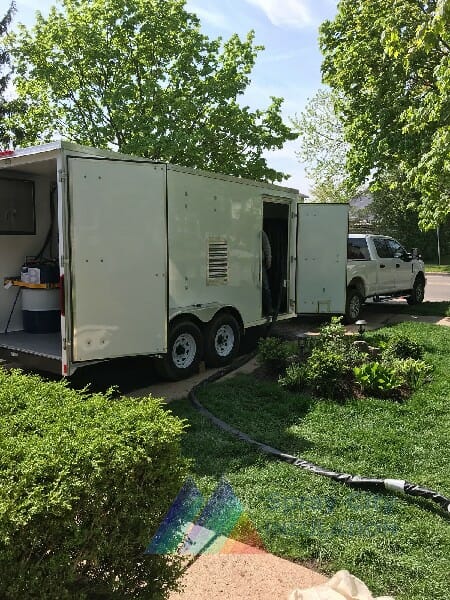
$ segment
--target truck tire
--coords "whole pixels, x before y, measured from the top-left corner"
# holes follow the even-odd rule
[[[223,313],[215,317],[207,327],[205,331],[205,362],[208,367],[219,367],[224,366],[232,362],[238,353],[240,344],[241,333],[239,324],[236,319],[230,314]]]
[[[421,277],[417,277],[414,284],[411,295],[407,297],[407,304],[412,305],[419,304],[423,302],[425,293],[425,282]]]
[[[359,318],[363,302],[363,298],[360,293],[356,288],[348,288],[347,292],[346,305],[344,319],[347,324],[353,323]]]
[[[175,323],[170,329],[169,333],[167,353],[163,358],[155,359],[154,365],[157,372],[161,377],[167,380],[174,381],[180,380],[188,377],[198,372],[200,362],[203,356],[203,343],[202,334],[198,326],[190,320],[183,320]]]

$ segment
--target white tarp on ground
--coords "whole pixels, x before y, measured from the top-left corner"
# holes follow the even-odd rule
[[[394,600],[391,596],[386,596],[374,598],[367,586],[360,580],[349,573],[348,571],[343,570],[338,572],[327,582],[316,587],[302,590],[298,589],[294,590],[289,596],[289,600]]]

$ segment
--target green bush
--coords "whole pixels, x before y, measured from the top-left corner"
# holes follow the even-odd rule
[[[399,335],[389,339],[383,349],[383,359],[390,361],[391,360],[396,358],[403,359],[411,358],[416,359],[422,359],[424,354],[424,346],[404,335]]]
[[[354,344],[354,336],[346,334],[346,330],[342,322],[342,317],[331,317],[331,322],[322,326],[319,330],[319,334],[315,343],[315,348],[319,348],[326,351],[342,355],[346,366],[351,367],[361,364],[366,360],[367,354],[360,352]]]
[[[293,344],[274,337],[269,337],[258,341],[258,361],[265,366],[268,371],[277,375],[283,372],[287,367],[294,351]]]
[[[356,380],[360,385],[363,391],[367,393],[371,393],[377,395],[387,395],[394,390],[398,389],[403,384],[403,378],[399,375],[391,368],[385,364],[380,362],[374,361],[362,365],[358,367],[354,367],[353,372]]]
[[[322,396],[333,398],[338,398],[343,396],[349,391],[349,380],[348,382],[349,369],[346,364],[344,356],[340,353],[320,348],[314,348],[306,364],[306,375],[308,383],[312,388],[314,392]]]
[[[418,360],[411,358],[405,359],[395,359],[390,362],[390,367],[395,374],[397,376],[402,380],[403,384],[413,390],[425,383],[426,380],[432,370],[432,367],[422,360]]]
[[[284,376],[279,376],[278,382],[281,386],[292,391],[302,391],[305,387],[307,383],[307,371],[305,365],[295,363],[288,366],[285,372]]]
[[[347,336],[345,327],[342,323],[343,316],[336,317],[331,317],[330,323],[326,323],[319,328],[319,333],[318,338],[319,344],[325,346],[328,344],[339,344],[345,342]]]
[[[185,424],[163,408],[161,401],[153,398],[135,399],[112,399],[111,394],[90,394],[69,389],[63,382],[45,382],[36,376],[27,376],[16,370],[8,373],[0,368],[0,597],[5,600],[23,598],[122,598],[131,597],[164,598],[169,590],[174,588],[180,565],[173,557],[145,556],[143,552],[181,486],[186,473],[186,461],[180,457],[180,440]]]

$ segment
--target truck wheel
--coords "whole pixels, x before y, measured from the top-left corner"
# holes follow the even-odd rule
[[[231,363],[238,353],[240,344],[240,327],[236,319],[231,314],[220,314],[212,320],[206,329],[205,334],[205,362],[208,367],[220,367]]]
[[[411,295],[407,297],[407,301],[409,305],[413,305],[422,303],[424,299],[425,291],[425,285],[424,281],[420,278],[416,278]]]
[[[188,377],[197,372],[203,353],[203,345],[202,334],[198,326],[191,321],[186,320],[178,322],[170,329],[168,343],[167,353],[163,358],[155,359],[154,367],[157,372],[162,378],[173,381],[180,380]]]
[[[359,318],[363,302],[363,298],[359,292],[356,288],[349,288],[347,291],[346,305],[345,314],[345,322],[349,324],[355,322]]]

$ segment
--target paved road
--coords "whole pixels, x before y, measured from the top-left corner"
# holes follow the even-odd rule
[[[431,274],[427,273],[427,281],[425,297],[425,301],[430,301],[434,302],[441,301],[450,301],[450,275],[446,274],[445,275],[439,274]]]

